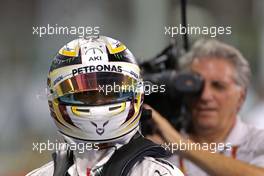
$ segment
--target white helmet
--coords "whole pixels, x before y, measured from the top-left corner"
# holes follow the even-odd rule
[[[58,129],[62,134],[75,139],[84,140],[92,142],[104,143],[116,141],[134,131],[138,126],[141,113],[143,100],[142,81],[139,68],[132,53],[127,49],[125,45],[118,41],[108,37],[103,36],[91,37],[73,40],[61,48],[53,60],[50,69],[48,77],[48,86],[50,95],[49,104],[51,115]]]

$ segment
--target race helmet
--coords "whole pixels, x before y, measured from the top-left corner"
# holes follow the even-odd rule
[[[115,141],[135,131],[138,127],[142,109],[143,98],[142,79],[140,73],[140,69],[136,62],[135,58],[132,53],[128,50],[126,46],[119,41],[105,36],[88,36],[90,37],[76,39],[68,43],[61,48],[53,60],[50,69],[47,80],[49,96],[49,106],[51,115],[60,133],[67,137],[93,142],[105,143]]]

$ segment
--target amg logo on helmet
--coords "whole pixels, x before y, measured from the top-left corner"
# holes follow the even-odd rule
[[[89,65],[91,66],[82,67],[75,69],[72,70],[72,75],[74,76],[78,74],[83,74],[91,72],[105,71],[108,72],[122,72],[122,68],[121,66],[109,65],[99,65],[93,66],[95,65]]]

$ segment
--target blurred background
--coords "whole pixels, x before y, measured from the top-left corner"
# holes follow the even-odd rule
[[[33,34],[33,27],[50,25],[67,26],[99,26],[100,34],[115,38],[123,42],[137,57],[141,61],[151,59],[169,44],[171,37],[165,34],[164,26],[178,26],[180,22],[180,0],[135,0],[131,1],[113,0],[99,0],[95,1],[89,0],[30,0],[26,1],[10,0],[1,2],[0,11],[0,112],[0,175],[9,176],[17,176],[24,175],[29,171],[51,160],[50,151],[40,153],[32,150],[34,142],[44,142],[58,138],[55,126],[50,118],[47,101],[45,97],[46,78],[51,61],[60,47],[78,36],[72,35],[46,35],[41,37]],[[259,127],[264,128],[264,34],[264,0],[221,0],[206,0],[200,1],[188,0],[187,12],[188,24],[196,26],[232,26],[232,35],[218,35],[218,38],[238,48],[250,62],[253,73],[252,83],[246,103],[243,108],[241,115],[244,120]],[[192,42],[199,38],[209,36],[191,35],[189,40]],[[181,39],[179,35],[174,37]]]

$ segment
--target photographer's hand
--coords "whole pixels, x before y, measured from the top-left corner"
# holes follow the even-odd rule
[[[144,104],[144,108],[149,109],[152,111],[152,118],[155,123],[157,126],[159,130],[162,135],[162,137],[167,141],[165,142],[169,142],[174,141],[172,142],[177,143],[181,141],[182,139],[181,135],[175,129],[169,122],[167,119],[166,119],[158,112],[150,106],[146,104]]]

